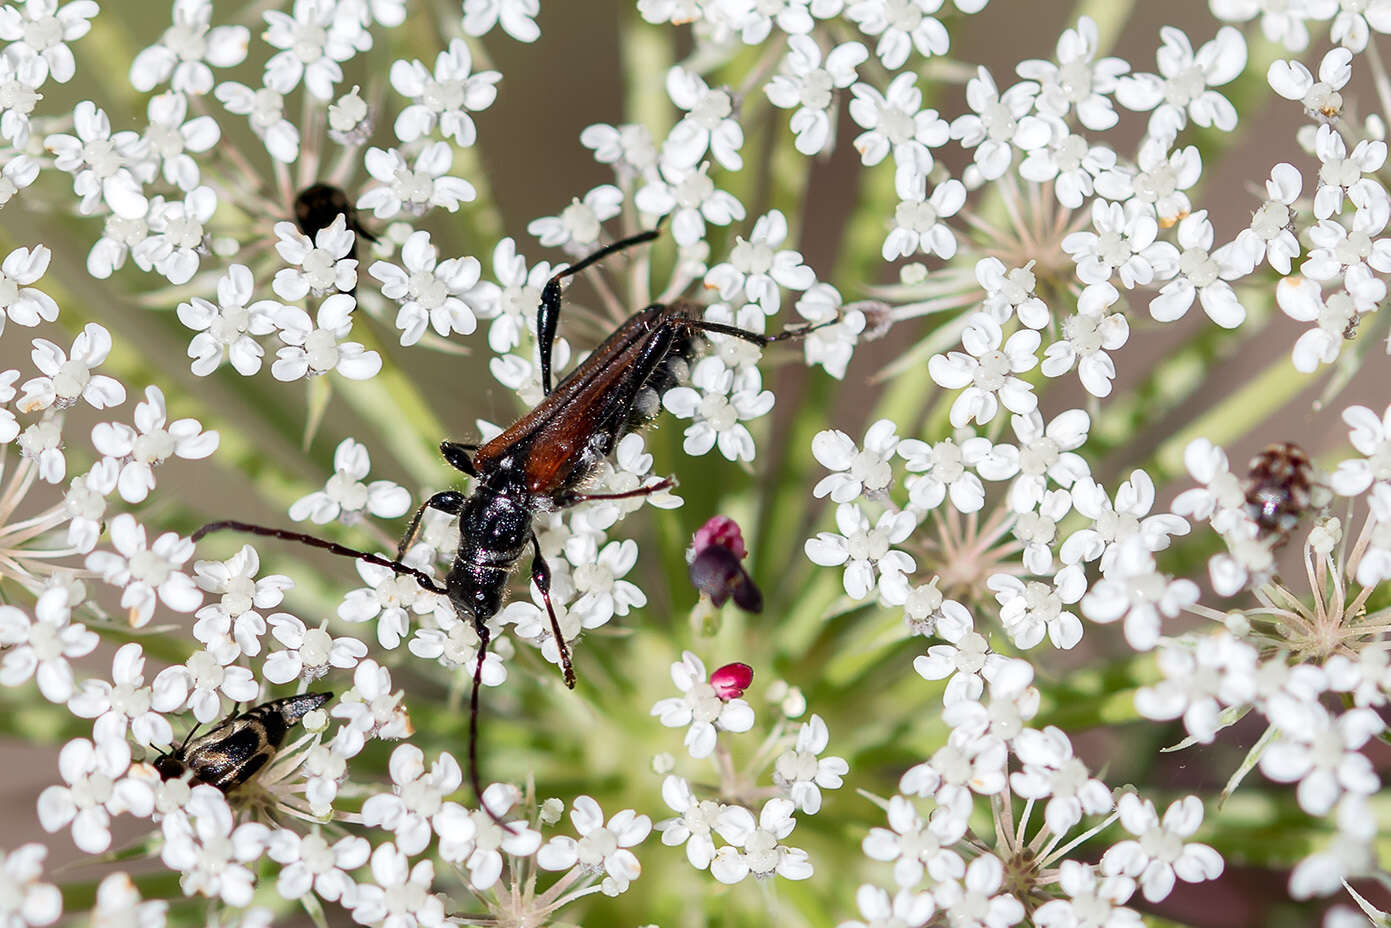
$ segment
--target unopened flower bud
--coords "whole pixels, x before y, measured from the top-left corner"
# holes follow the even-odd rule
[[[752,681],[753,669],[747,664],[736,662],[722,666],[711,673],[709,682],[718,697],[725,702],[741,697]]]
[[[721,606],[732,597],[737,606],[749,612],[760,613],[762,606],[762,593],[739,562],[747,553],[739,527],[733,520],[722,516],[716,516],[707,521],[694,535],[688,574],[693,586],[708,597],[716,607]]]

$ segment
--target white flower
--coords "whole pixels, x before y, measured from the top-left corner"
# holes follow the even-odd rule
[[[1104,926],[1108,928],[1142,928],[1143,922],[1140,913],[1122,906],[1134,894],[1135,884],[1129,877],[1110,876],[1100,877],[1095,867],[1073,860],[1062,860],[1059,866],[1059,885],[1067,897],[1051,899],[1034,910],[1033,919],[1038,928],[1080,928],[1084,925]]]
[[[390,670],[369,658],[357,664],[353,677],[353,687],[341,695],[330,710],[333,717],[346,720],[333,741],[334,751],[344,756],[354,756],[359,753],[367,737],[373,736],[385,739],[399,739],[413,732],[408,714],[402,704],[404,694],[400,691],[392,692]],[[365,646],[353,639],[339,639],[325,649],[346,652],[349,645],[357,644],[365,654]],[[321,641],[329,636],[321,630],[314,630],[324,635]]]
[[[107,505],[106,497],[115,489],[119,468],[116,462],[105,458],[95,462],[87,474],[74,478],[63,500],[63,508],[69,519],[67,535],[68,542],[77,553],[88,553],[94,548],[103,529]]]
[[[788,230],[786,219],[780,211],[772,210],[757,219],[748,240],[738,235],[728,262],[717,265],[708,271],[705,278],[706,285],[717,289],[720,299],[727,302],[738,300],[757,303],[767,315],[774,315],[780,307],[780,286],[790,290],[805,291],[815,282],[814,271],[804,264],[800,253],[789,249],[775,250],[786,238]]]
[[[706,222],[723,226],[746,217],[744,207],[732,194],[716,188],[708,176],[709,162],[703,162],[698,166],[684,167],[661,161],[657,175],[634,194],[634,203],[641,212],[659,217],[670,215],[673,241],[682,246],[690,246],[706,237]]]
[[[309,682],[326,674],[331,666],[343,669],[353,669],[367,653],[367,646],[360,641],[349,636],[334,638],[325,630],[326,620],[319,628],[310,629],[300,619],[286,613],[274,613],[267,620],[274,638],[287,648],[268,655],[262,672],[267,681],[278,684],[288,683],[297,677]],[[334,713],[344,705],[341,700]]]
[[[7,318],[16,324],[32,328],[41,321],[54,322],[60,313],[57,303],[46,293],[29,285],[38,281],[48,268],[52,253],[45,245],[39,244],[31,248],[18,248],[8,254],[0,265],[0,333]]]
[[[337,611],[338,617],[349,622],[367,622],[375,619],[378,641],[386,650],[395,649],[409,632],[409,612],[421,615],[435,612],[438,595],[424,590],[414,578],[397,574],[388,568],[358,560],[355,564],[359,574],[369,586],[347,592]],[[441,658],[449,651],[448,661],[455,661],[463,657],[456,649],[463,648],[471,653],[476,651],[478,640],[470,623],[459,621],[451,607],[447,634],[436,629],[421,629],[411,647],[412,652],[422,657]],[[430,634],[437,639],[433,646],[417,645],[415,641],[430,640]],[[495,655],[490,653],[485,661],[485,676],[494,660]]]
[[[1350,708],[1334,717],[1319,703],[1305,701],[1292,708],[1290,700],[1281,700],[1278,734],[1260,756],[1260,769],[1267,777],[1278,782],[1298,782],[1296,796],[1300,807],[1313,816],[1326,816],[1347,791],[1371,797],[1380,789],[1380,781],[1370,760],[1362,751],[1368,741],[1382,732],[1385,726],[1375,710],[1368,708]]]
[[[1061,570],[1053,576],[1051,585],[1038,580],[1023,581],[1009,574],[995,574],[987,579],[987,586],[994,594],[1001,607],[1000,620],[1016,647],[1026,650],[1034,647],[1042,641],[1045,631],[1054,647],[1069,650],[1082,638],[1082,623],[1073,612],[1063,608],[1078,602],[1087,591],[1087,579],[1081,565],[1072,565]]]
[[[1320,19],[1334,18],[1330,30],[1330,38],[1355,53],[1360,53],[1367,47],[1371,29],[1384,34],[1391,32],[1391,7],[1382,2],[1350,2],[1346,0],[1309,0],[1307,7],[1310,17]]]
[[[31,124],[30,117],[42,96],[37,89],[43,80],[40,66],[37,60],[19,61],[0,55],[0,135],[20,150],[25,149],[30,140]]]
[[[1201,157],[1195,145],[1170,152],[1166,140],[1148,137],[1142,144],[1136,160],[1139,171],[1131,180],[1132,195],[1126,205],[1150,206],[1161,225],[1167,229],[1192,211],[1192,204],[1184,192],[1195,185],[1202,172]],[[1171,276],[1171,272],[1158,274],[1162,277]]]
[[[685,695],[660,700],[652,706],[651,714],[658,717],[663,725],[669,727],[689,726],[684,742],[693,758],[709,757],[716,745],[718,731],[744,732],[753,727],[754,715],[752,707],[741,697],[723,701],[709,682],[704,663],[692,652],[684,651],[682,660],[671,665],[671,675],[676,687]]]
[[[1140,541],[1144,550],[1152,552],[1168,548],[1170,536],[1187,534],[1189,527],[1184,518],[1165,512],[1149,515],[1155,504],[1155,489],[1152,478],[1144,470],[1136,469],[1118,489],[1113,503],[1103,488],[1089,477],[1078,479],[1072,488],[1073,508],[1093,522],[1091,526],[1076,531],[1064,542],[1060,554],[1064,563],[1069,564],[1101,558],[1102,572],[1109,573],[1121,545],[1134,537]]]
[[[401,928],[433,927],[446,924],[444,898],[430,891],[435,881],[434,863],[428,859],[423,859],[411,865],[406,854],[389,841],[376,847],[371,856],[372,883],[362,883],[357,888],[353,902],[353,920],[363,925],[388,924]]]
[[[922,109],[922,93],[916,86],[916,73],[907,72],[895,76],[884,95],[868,84],[856,83],[851,88],[853,98],[849,106],[850,116],[865,130],[855,141],[855,147],[861,154],[862,164],[877,165],[891,152],[899,172],[915,177],[929,174],[935,164],[931,149],[944,145],[950,139],[950,127],[935,109]],[[867,0],[866,6],[880,1]]]
[[[651,132],[647,126],[634,123],[623,124],[617,127],[602,123],[587,126],[580,134],[580,143],[594,151],[594,158],[601,163],[612,164],[619,178],[648,177],[657,171],[658,156]]]
[[[1036,354],[1040,341],[1039,332],[1029,329],[1017,330],[1006,340],[1000,326],[987,314],[978,312],[971,315],[962,334],[962,345],[969,354],[957,351],[932,356],[927,364],[933,381],[946,389],[963,390],[951,406],[950,421],[954,427],[961,428],[974,421],[984,425],[996,416],[1000,405],[1015,413],[1030,413],[1037,407],[1037,398],[1029,383],[1013,375],[1029,371],[1039,363]]]
[[[1300,373],[1314,373],[1321,364],[1330,364],[1337,360],[1348,337],[1362,316],[1374,310],[1386,294],[1386,284],[1368,268],[1359,266],[1348,269],[1342,276],[1343,288],[1333,290],[1325,297],[1320,283],[1297,274],[1281,278],[1276,285],[1276,303],[1283,312],[1292,319],[1315,324],[1297,338],[1291,353],[1292,364]]]
[[[713,835],[716,822],[726,806],[718,801],[697,799],[687,781],[681,777],[670,775],[663,779],[662,794],[665,802],[679,817],[660,821],[655,826],[665,846],[685,845],[687,858],[692,866],[700,870],[707,869],[716,854]]]
[[[461,148],[473,145],[476,139],[476,127],[468,112],[486,109],[496,98],[496,84],[502,75],[493,69],[470,75],[472,60],[466,41],[455,37],[447,49],[438,54],[433,75],[420,60],[392,62],[389,81],[398,93],[414,102],[403,108],[396,118],[394,130],[400,142],[409,143],[439,128],[441,134],[452,138]]]
[[[44,139],[45,148],[55,155],[54,166],[74,176],[74,192],[81,198],[80,211],[86,216],[95,212],[102,201],[116,214],[125,218],[139,218],[145,216],[149,202],[141,191],[141,181],[150,178],[138,176],[134,170],[144,162],[144,145],[138,134],[128,130],[112,134],[109,116],[88,99],[78,102],[73,112],[73,128],[77,135],[51,134]],[[13,7],[0,8],[0,38],[4,35],[5,13]],[[36,0],[34,6],[41,7],[56,0]],[[79,0],[69,6],[79,5],[87,0]]]
[[[366,446],[351,438],[346,438],[337,446],[334,456],[334,474],[328,479],[324,490],[313,492],[292,503],[289,509],[290,519],[297,521],[308,519],[317,524],[324,524],[336,519],[346,524],[361,522],[365,512],[380,518],[392,519],[403,515],[410,507],[409,492],[390,480],[378,480],[367,483],[363,482],[371,467],[370,457]]]
[[[92,0],[77,0],[59,6],[59,0],[26,0],[21,10],[9,4],[0,9],[0,39],[10,43],[4,50],[5,56],[36,68],[39,84],[49,77],[60,83],[67,83],[75,75],[75,60],[67,44],[86,35],[90,28],[90,20],[99,12],[98,4]]]
[[[1003,892],[1004,868],[999,858],[991,854],[983,854],[969,863],[963,880],[949,879],[936,887],[933,893],[939,910],[946,912],[960,912],[975,913],[960,923],[990,928],[1001,928],[1021,922],[1025,914],[1024,907],[1013,895]]]
[[[470,335],[476,328],[476,318],[466,299],[479,282],[480,263],[471,256],[437,261],[437,251],[427,231],[419,230],[409,236],[402,248],[401,256],[404,269],[383,260],[372,264],[368,272],[382,283],[382,294],[400,304],[395,324],[401,331],[401,345],[414,345],[430,325],[440,337],[447,337],[453,332]]]
[[[90,654],[99,642],[98,635],[81,624],[70,623],[69,592],[62,588],[52,588],[39,595],[32,619],[16,606],[0,605],[0,645],[5,649],[0,664],[0,685],[15,687],[34,677],[41,694],[52,703],[63,703],[74,693],[74,674],[68,660]]]
[[[539,28],[534,21],[539,12],[540,0],[464,0],[462,28],[466,34],[473,36],[483,36],[499,23],[507,34],[518,41],[526,43],[534,42],[540,35]]]
[[[187,283],[198,271],[202,254],[207,252],[204,227],[215,213],[218,203],[217,193],[210,186],[199,186],[187,192],[182,200],[168,200],[158,197],[151,199],[145,219],[150,233],[131,250],[132,260],[143,270],[154,269],[175,285]]]
[[[1214,17],[1229,22],[1244,22],[1260,15],[1260,26],[1265,38],[1272,42],[1281,42],[1289,52],[1302,52],[1308,47],[1309,33],[1305,22],[1310,13],[1305,4],[1290,4],[1285,0],[1211,0],[1210,7]]]
[[[1309,117],[1322,120],[1333,120],[1341,115],[1343,102],[1340,91],[1352,77],[1351,65],[1353,54],[1346,48],[1334,48],[1325,54],[1319,66],[1319,79],[1315,81],[1314,76],[1303,63],[1297,60],[1277,60],[1271,63],[1267,72],[1267,80],[1272,89],[1287,99],[1302,102]]]
[[[798,809],[809,814],[816,814],[821,806],[820,789],[838,789],[850,767],[843,758],[836,756],[817,758],[818,754],[826,749],[829,739],[828,729],[819,715],[814,714],[800,727],[794,747],[780,755],[775,761],[773,777],[775,783],[788,794]]]
[[[277,271],[272,284],[273,291],[283,300],[294,302],[302,300],[311,293],[316,297],[335,292],[352,292],[357,286],[357,261],[354,255],[355,232],[347,227],[347,215],[338,212],[330,224],[316,231],[313,239],[300,232],[294,223],[286,221],[276,223],[274,229],[277,238],[276,251],[289,266]]]
[[[249,29],[241,25],[209,26],[213,10],[211,0],[182,0],[173,6],[173,23],[162,35],[160,41],[137,54],[131,65],[130,82],[136,90],[145,94],[167,80],[171,90],[179,94],[204,95],[213,89],[213,76],[209,66],[232,67],[245,60],[250,35]]]
[[[731,884],[739,882],[750,875],[763,879],[777,875],[789,880],[801,880],[811,877],[813,870],[806,851],[779,843],[795,829],[795,820],[792,816],[795,806],[791,800],[779,797],[767,800],[756,821],[749,810],[740,806],[728,806],[717,819],[716,829],[731,845],[720,849],[710,867],[711,874],[722,883]]]
[[[1365,458],[1343,460],[1330,478],[1330,483],[1335,492],[1345,496],[1355,496],[1367,491],[1374,481],[1391,484],[1391,405],[1380,418],[1367,406],[1356,405],[1347,408],[1343,414],[1343,420],[1350,428],[1349,441]]]
[[[829,375],[839,380],[845,377],[846,369],[860,335],[867,326],[866,313],[872,310],[877,311],[887,310],[886,305],[875,301],[842,305],[841,294],[832,286],[823,282],[814,284],[796,303],[797,312],[810,323],[819,324],[802,339],[805,362],[808,366],[821,364]]]
[[[1151,317],[1162,322],[1171,322],[1183,317],[1196,297],[1209,318],[1224,328],[1236,328],[1245,320],[1246,312],[1228,281],[1241,277],[1241,270],[1229,259],[1224,267],[1221,258],[1231,254],[1212,250],[1214,231],[1204,209],[1183,217],[1178,226],[1177,238],[1183,250],[1179,258],[1177,276],[1167,282],[1149,304]]]
[[[1098,25],[1088,16],[1079,17],[1076,28],[1064,30],[1057,43],[1055,53],[1057,63],[1034,59],[1021,61],[1016,69],[1019,76],[1036,82],[1041,86],[1035,102],[1039,112],[1063,120],[1075,106],[1078,120],[1085,128],[1095,131],[1107,130],[1119,121],[1108,95],[1115,91],[1118,77],[1130,69],[1123,59],[1113,57],[1093,60],[1100,43]]]
[[[213,786],[199,785],[192,788],[187,804],[176,814],[167,815],[162,823],[164,841],[160,857],[166,865],[180,873],[180,887],[186,895],[198,894],[211,898],[219,898],[224,904],[241,907],[251,903],[256,878],[250,867],[264,854],[269,828],[254,821],[236,827],[233,814],[222,793]]]
[[[950,178],[935,187],[929,198],[926,193],[926,176],[900,171],[896,176],[896,184],[901,200],[895,210],[893,227],[885,238],[881,253],[886,262],[902,257],[911,257],[919,252],[929,256],[934,254],[948,260],[955,255],[958,245],[955,233],[944,221],[958,212],[965,203],[966,187],[959,181]]]
[[[1074,451],[1084,446],[1091,427],[1091,417],[1082,409],[1071,409],[1060,413],[1046,423],[1037,411],[1012,417],[1011,424],[1019,442],[1018,461],[1019,476],[1010,487],[1010,506],[1017,514],[1029,513],[1047,502],[1049,481],[1068,490],[1079,480],[1090,475],[1088,462]],[[1053,517],[1060,519],[1071,504]]]
[[[1216,850],[1205,844],[1182,842],[1197,831],[1203,819],[1203,804],[1197,796],[1188,796],[1171,804],[1161,820],[1152,801],[1142,799],[1133,793],[1125,793],[1117,803],[1122,827],[1141,840],[1125,840],[1109,848],[1102,857],[1101,871],[1108,876],[1121,875],[1138,879],[1146,901],[1157,902],[1167,897],[1174,887],[1176,876],[1186,882],[1198,882],[1217,878],[1223,870],[1223,860]]]
[[[70,356],[57,345],[44,339],[34,339],[31,357],[34,364],[44,376],[33,378],[22,385],[23,394],[16,405],[22,413],[51,408],[65,409],[81,399],[98,409],[121,404],[126,399],[125,389],[116,379],[91,372],[106,359],[112,347],[111,336],[105,328],[95,323],[88,323],[74,340]]]
[[[351,34],[337,22],[335,5],[312,0],[295,0],[290,14],[276,10],[263,11],[262,15],[269,27],[261,36],[267,44],[282,50],[271,57],[265,64],[264,84],[281,95],[290,94],[302,80],[307,91],[319,100],[327,101],[333,98],[333,85],[344,77],[339,62],[352,58],[356,51],[351,41]]]
[[[155,486],[154,468],[173,456],[189,460],[198,460],[210,456],[218,447],[219,435],[216,431],[204,431],[197,419],[187,418],[167,422],[163,392],[158,387],[147,386],[145,401],[136,405],[134,412],[135,427],[119,423],[101,423],[94,427],[92,437],[93,446],[105,456],[118,462],[120,466],[117,488],[122,498],[131,503],[142,502]]]
[[[953,508],[962,513],[978,512],[984,506],[985,492],[981,476],[994,480],[1008,479],[1018,471],[1018,452],[1010,445],[993,446],[988,438],[972,435],[958,444],[950,438],[933,444],[909,438],[898,445],[897,452],[907,461],[906,468],[915,473],[905,481],[909,494],[910,507],[921,514],[937,508],[949,495]]]
[[[142,817],[149,816],[153,809],[153,792],[147,783],[125,775],[130,767],[130,749],[124,739],[108,738],[94,743],[83,737],[66,743],[59,754],[58,767],[66,786],[53,785],[44,789],[38,799],[38,816],[41,826],[50,833],[71,825],[73,841],[79,849],[89,854],[100,854],[109,848],[111,841],[109,825],[111,815],[129,812]]]
[[[105,876],[97,887],[91,918],[92,928],[164,928],[169,902],[162,899],[143,901],[133,881],[124,871],[116,871]]]
[[[678,168],[690,168],[700,163],[708,151],[725,169],[739,171],[743,163],[738,151],[743,143],[743,133],[737,120],[731,116],[735,108],[730,92],[722,89],[711,89],[697,73],[676,65],[666,75],[666,90],[675,106],[688,112],[668,133],[662,147],[662,160]]]
[[[362,195],[356,204],[358,209],[371,210],[377,219],[391,219],[404,212],[408,217],[421,215],[429,208],[438,206],[454,213],[461,202],[472,202],[476,196],[475,188],[466,181],[446,174],[453,162],[452,148],[446,142],[434,142],[421,149],[413,164],[408,164],[404,155],[396,149],[369,148],[364,156],[364,166],[379,184]]]
[[[925,925],[935,912],[935,903],[930,893],[914,893],[906,889],[900,889],[891,900],[887,891],[865,883],[858,888],[856,895],[857,904],[867,923],[854,920],[842,922],[836,928],[888,928],[893,925],[914,928]]]
[[[1163,43],[1155,57],[1160,74],[1136,73],[1119,78],[1115,98],[1134,111],[1153,111],[1147,131],[1151,137],[1171,139],[1192,120],[1198,127],[1214,127],[1226,133],[1234,130],[1237,120],[1237,110],[1223,95],[1208,88],[1226,85],[1244,70],[1247,60],[1246,44],[1241,32],[1230,26],[1221,27],[1213,39],[1194,52],[1186,34],[1170,25],[1159,30]]]
[[[1084,814],[1101,815],[1111,811],[1113,804],[1110,790],[1101,780],[1089,776],[1085,764],[1074,755],[1071,742],[1062,730],[1053,725],[1043,730],[1025,729],[1015,738],[1012,747],[1022,765],[1022,769],[1010,775],[1010,786],[1017,795],[1030,800],[1047,800],[1044,812],[1045,823],[1054,835],[1064,835],[1080,822]]]
[[[402,744],[393,751],[389,763],[389,771],[393,782],[391,794],[377,793],[368,797],[362,807],[363,823],[393,832],[395,843],[407,854],[418,854],[425,850],[432,836],[431,818],[441,809],[444,798],[460,788],[463,777],[458,762],[447,752],[442,752],[438,760],[426,771],[423,752],[413,744]]]
[[[974,161],[965,173],[966,183],[974,187],[980,182],[998,179],[1007,171],[1012,161],[1015,147],[1024,153],[1047,144],[1052,136],[1052,128],[1045,119],[1031,115],[1039,85],[1031,81],[1024,81],[1013,85],[1001,94],[987,69],[982,65],[966,87],[967,104],[973,112],[957,117],[951,124],[951,135],[965,147],[974,149]]]
[[[941,21],[931,15],[942,6],[942,0],[904,0],[900,3],[889,0],[852,0],[847,5],[844,16],[857,24],[864,35],[879,36],[875,52],[886,69],[895,70],[904,65],[911,51],[915,48],[924,58],[945,55],[949,49],[949,34]]]
[[[781,62],[780,73],[772,77],[763,90],[774,105],[784,109],[796,109],[789,126],[796,137],[795,148],[808,157],[825,151],[833,142],[835,90],[850,87],[857,78],[856,67],[867,59],[869,53],[860,42],[846,42],[836,46],[823,56],[820,46],[809,35],[788,36],[788,50]]]
[[[529,223],[527,229],[544,247],[563,247],[573,252],[590,249],[597,243],[602,231],[602,223],[620,214],[624,196],[622,191],[609,183],[592,188],[582,198],[574,198],[559,216],[538,218]]]
[[[352,313],[357,303],[350,293],[336,293],[321,302],[313,321],[305,311],[296,306],[284,306],[277,312],[275,322],[285,346],[277,350],[277,359],[272,366],[272,374],[276,379],[289,382],[308,376],[317,376],[334,370],[348,379],[363,380],[372,378],[381,370],[381,356],[356,342],[344,341],[351,332]]]
[[[186,693],[175,668],[167,668],[159,674],[152,686],[145,686],[143,672],[145,659],[142,647],[137,641],[120,646],[113,658],[111,683],[101,679],[87,679],[68,702],[69,709],[78,717],[96,719],[96,729],[106,735],[124,739],[128,728],[132,737],[142,745],[169,745],[173,738],[172,727],[162,713],[174,711],[183,703]]]
[[[574,566],[570,576],[578,597],[568,608],[581,616],[583,628],[592,628],[604,624],[614,615],[626,615],[633,606],[642,607],[648,602],[643,590],[623,578],[637,562],[638,548],[634,540],[611,541],[599,550],[595,535],[584,533],[571,536],[565,543],[565,556]]]
[[[821,479],[813,489],[813,496],[819,499],[828,496],[836,503],[851,503],[862,495],[882,496],[892,482],[893,474],[891,463],[900,440],[893,420],[881,419],[872,424],[866,431],[863,450],[858,451],[852,438],[837,429],[818,432],[812,439],[812,452],[817,461],[833,473]]]
[[[663,406],[679,418],[693,419],[692,424],[686,428],[683,448],[687,454],[698,456],[709,452],[718,443],[721,454],[729,460],[753,461],[756,451],[752,436],[742,422],[763,416],[770,411],[774,403],[773,392],[762,389],[761,374],[752,364],[733,371],[718,356],[709,356],[698,361],[691,375],[691,387],[681,386],[670,389],[662,397]]]
[[[263,336],[275,331],[275,317],[285,307],[274,300],[251,301],[255,284],[250,269],[244,264],[231,264],[217,285],[217,304],[196,295],[177,307],[178,318],[185,326],[197,332],[189,344],[188,355],[192,360],[191,371],[198,376],[208,376],[226,360],[244,377],[260,371],[264,349],[251,336]]]
[[[1136,650],[1151,650],[1159,643],[1161,618],[1175,618],[1183,610],[1197,601],[1199,594],[1196,584],[1186,579],[1174,579],[1158,571],[1142,538],[1134,537],[1115,548],[1119,552],[1110,570],[1103,568],[1104,575],[1092,585],[1082,601],[1082,613],[1093,622],[1106,623],[1125,618],[1124,631],[1127,642]]]
[[[265,620],[258,610],[271,609],[283,602],[284,591],[293,586],[293,581],[287,576],[275,574],[255,579],[259,569],[259,555],[251,545],[244,545],[236,554],[224,561],[199,560],[194,563],[195,581],[203,591],[221,598],[197,610],[193,634],[195,638],[222,655],[230,651],[257,657],[261,647],[260,637],[266,632]]]
[[[1178,266],[1180,253],[1172,244],[1157,240],[1159,225],[1152,210],[1133,200],[1123,205],[1098,199],[1093,202],[1091,214],[1094,231],[1078,231],[1065,236],[1061,246],[1077,264],[1077,276],[1085,285],[1108,283],[1118,271],[1123,286],[1127,289],[1150,284],[1157,277],[1165,279],[1173,275]]]
[[[563,870],[577,865],[586,871],[606,874],[600,886],[604,895],[615,896],[627,890],[630,883],[641,874],[641,866],[636,856],[628,849],[644,841],[651,832],[652,826],[650,818],[630,810],[621,810],[604,823],[602,811],[596,801],[589,796],[581,795],[574,800],[570,818],[581,839],[558,836],[540,848],[537,854],[537,865],[544,870]]]
[[[804,549],[810,561],[821,566],[845,566],[843,582],[847,595],[856,600],[864,599],[877,585],[881,594],[887,595],[901,588],[906,594],[906,582],[904,575],[916,569],[916,563],[910,555],[889,547],[907,539],[917,524],[917,517],[911,510],[885,511],[873,525],[857,502],[837,505],[836,520],[839,533],[822,532],[805,543]]]
[[[261,686],[249,668],[234,663],[240,656],[240,651],[225,649],[217,651],[202,649],[191,654],[183,666],[174,668],[187,686],[187,704],[200,724],[210,724],[222,715],[222,696],[226,697],[236,703],[255,701]]]
[[[1266,183],[1267,199],[1254,213],[1250,225],[1240,231],[1234,241],[1215,252],[1213,256],[1220,262],[1229,262],[1249,274],[1263,259],[1282,275],[1290,274],[1292,259],[1299,255],[1300,245],[1293,231],[1294,205],[1302,190],[1302,177],[1297,168],[1286,162],[1274,166]]]
[[[183,191],[192,191],[200,183],[200,174],[197,162],[192,156],[207,151],[217,144],[221,136],[220,129],[214,117],[205,114],[186,120],[188,103],[186,95],[174,92],[167,92],[151,98],[148,105],[149,124],[143,136],[148,155],[159,160],[164,180]]]
[[[284,100],[282,94],[268,87],[253,89],[238,82],[226,81],[216,85],[215,96],[231,113],[249,116],[251,129],[262,141],[271,157],[282,163],[288,164],[298,160],[300,140],[298,127],[284,116]]]
[[[506,826],[498,824],[521,798],[519,790],[511,784],[493,783],[484,790],[481,802],[484,808],[470,811],[455,803],[447,803],[433,821],[440,836],[440,856],[446,860],[464,865],[469,870],[469,883],[475,891],[484,892],[496,884],[503,870],[503,853],[516,857],[529,857],[536,854],[543,841],[540,833],[529,828],[521,821],[508,822]]]
[[[311,892],[328,901],[340,901],[351,908],[355,898],[356,884],[350,873],[368,862],[371,845],[365,838],[348,834],[330,845],[317,829],[304,836],[284,827],[270,833],[267,842],[267,855],[282,866],[275,885],[283,899],[296,900]]]
[[[147,624],[152,617],[157,597],[176,612],[192,613],[202,604],[203,596],[189,576],[177,570],[194,554],[194,543],[172,532],[163,533],[151,545],[147,545],[145,528],[129,513],[121,513],[109,525],[110,540],[118,553],[101,551],[87,555],[86,569],[96,572],[107,582],[123,588],[120,604],[127,609],[131,625],[136,628]]]

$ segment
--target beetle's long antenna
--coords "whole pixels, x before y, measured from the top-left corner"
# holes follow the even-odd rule
[[[449,591],[428,574],[423,571],[378,554],[348,547],[329,540],[306,534],[232,520],[225,520],[206,524],[192,534],[191,540],[196,542],[214,531],[230,530],[296,542],[326,550],[334,554],[350,557],[390,569],[397,574],[413,577],[425,590],[447,596]]]
[[[537,314],[537,342],[540,347],[540,369],[543,392],[549,396],[552,384],[551,361],[551,350],[557,330],[560,307],[560,281],[589,267],[615,253],[655,239],[661,234],[660,222],[657,227],[611,243],[553,274],[543,288]]]

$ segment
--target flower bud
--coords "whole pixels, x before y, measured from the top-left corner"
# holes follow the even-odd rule
[[[710,674],[709,682],[718,697],[725,702],[741,697],[746,689],[751,685],[754,670],[747,664],[735,662],[720,667]]]

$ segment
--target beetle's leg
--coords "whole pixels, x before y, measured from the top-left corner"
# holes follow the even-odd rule
[[[566,686],[573,689],[575,685],[575,678],[568,646],[562,633],[550,596],[550,570],[541,552],[538,538],[533,531],[531,538],[534,550],[534,555],[531,566],[531,579],[537,586],[540,591],[547,610],[557,648]]]
[[[423,571],[377,554],[348,547],[329,540],[302,533],[283,530],[235,520],[224,520],[204,525],[190,536],[195,543],[212,532],[224,530],[233,530],[255,535],[299,542],[306,545],[323,549],[335,554],[362,560],[375,565],[385,567],[400,575],[412,576],[424,589],[447,596],[448,590]]]
[[[436,493],[423,502],[416,510],[406,531],[398,547],[396,561],[402,562],[408,549],[414,540],[424,513],[428,509],[435,509],[450,515],[458,516],[468,496],[460,492],[451,490]]]
[[[440,450],[447,462],[453,467],[472,477],[478,476],[469,453],[477,450],[478,445],[461,443],[449,441],[443,441],[440,445]]]
[[[617,493],[586,494],[574,493],[556,497],[553,502],[557,508],[567,508],[585,502],[604,500],[628,499],[650,495],[671,488],[677,483],[673,477],[667,477],[655,483],[629,491]]]
[[[612,254],[655,239],[660,233],[660,227],[619,240],[601,248],[575,263],[570,265],[555,273],[544,286],[537,312],[537,338],[540,351],[541,382],[544,394],[549,395],[552,390],[552,348],[557,330],[561,299],[560,285],[562,280],[579,272]]]

